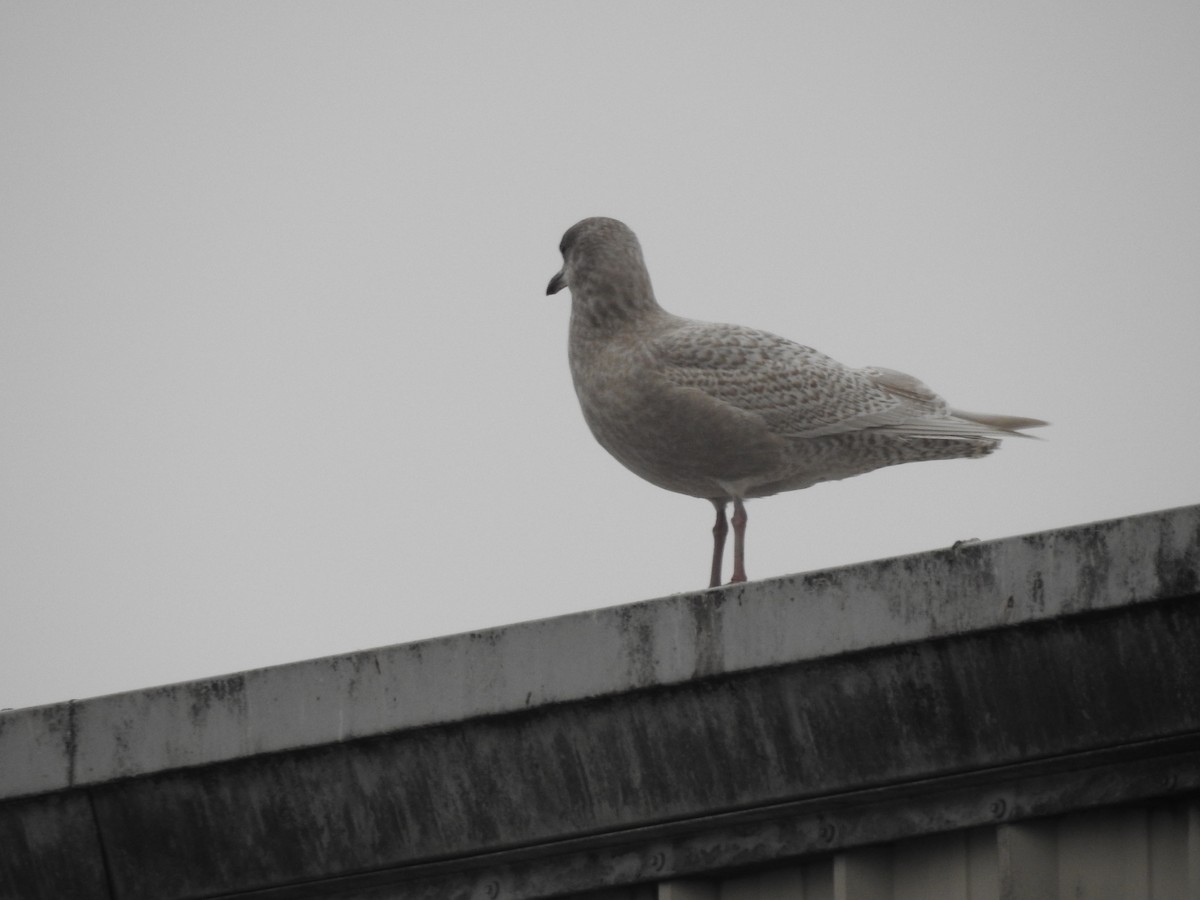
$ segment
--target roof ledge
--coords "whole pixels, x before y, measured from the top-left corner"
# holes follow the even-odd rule
[[[19,848],[0,862],[0,883],[51,885],[58,896],[94,896],[79,887],[98,875],[120,897],[317,896],[319,884],[346,891],[404,883],[407,896],[469,896],[486,876],[504,896],[529,896],[530,878],[550,893],[653,880],[751,861],[753,854],[800,855],[915,834],[1200,788],[1200,507],[1185,508],[799,575],[177,685],[0,715],[0,845]]]

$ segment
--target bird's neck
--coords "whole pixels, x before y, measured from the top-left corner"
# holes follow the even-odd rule
[[[652,317],[663,312],[655,298],[648,274],[643,271],[623,271],[618,275],[601,278],[594,276],[587,278],[580,284],[572,284],[572,321],[590,330],[609,332],[622,329],[648,316]]]

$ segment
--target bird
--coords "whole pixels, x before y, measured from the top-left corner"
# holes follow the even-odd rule
[[[568,288],[571,296],[568,348],[569,368],[584,420],[598,443],[629,470],[660,488],[710,501],[716,510],[709,588],[719,587],[729,524],[734,532],[732,584],[746,581],[745,559],[746,501],[903,463],[986,456],[1005,438],[1048,423],[1038,419],[957,410],[915,377],[883,367],[851,368],[814,349],[756,328],[687,319],[664,310],[656,299],[638,238],[626,224],[613,218],[591,216],[568,228],[558,246],[564,263],[546,287],[547,296]]]

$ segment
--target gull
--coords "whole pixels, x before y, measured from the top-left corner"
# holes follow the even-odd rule
[[[570,289],[569,365],[584,419],[598,443],[631,471],[660,488],[711,501],[716,511],[709,587],[719,587],[728,526],[726,505],[733,503],[734,556],[732,582],[745,582],[746,501],[903,463],[988,455],[1001,439],[1047,423],[1037,419],[973,413],[955,409],[915,377],[882,367],[851,368],[807,346],[753,328],[691,320],[666,312],[656,300],[638,239],[624,223],[608,217],[584,218],[566,231],[559,246],[564,264],[548,283],[547,296]]]

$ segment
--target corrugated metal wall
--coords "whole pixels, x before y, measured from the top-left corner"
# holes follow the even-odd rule
[[[1200,900],[1200,802],[1190,800],[1132,807],[1095,810],[1066,816],[962,831],[843,852],[787,866],[717,879],[676,881],[590,895],[595,900]]]

